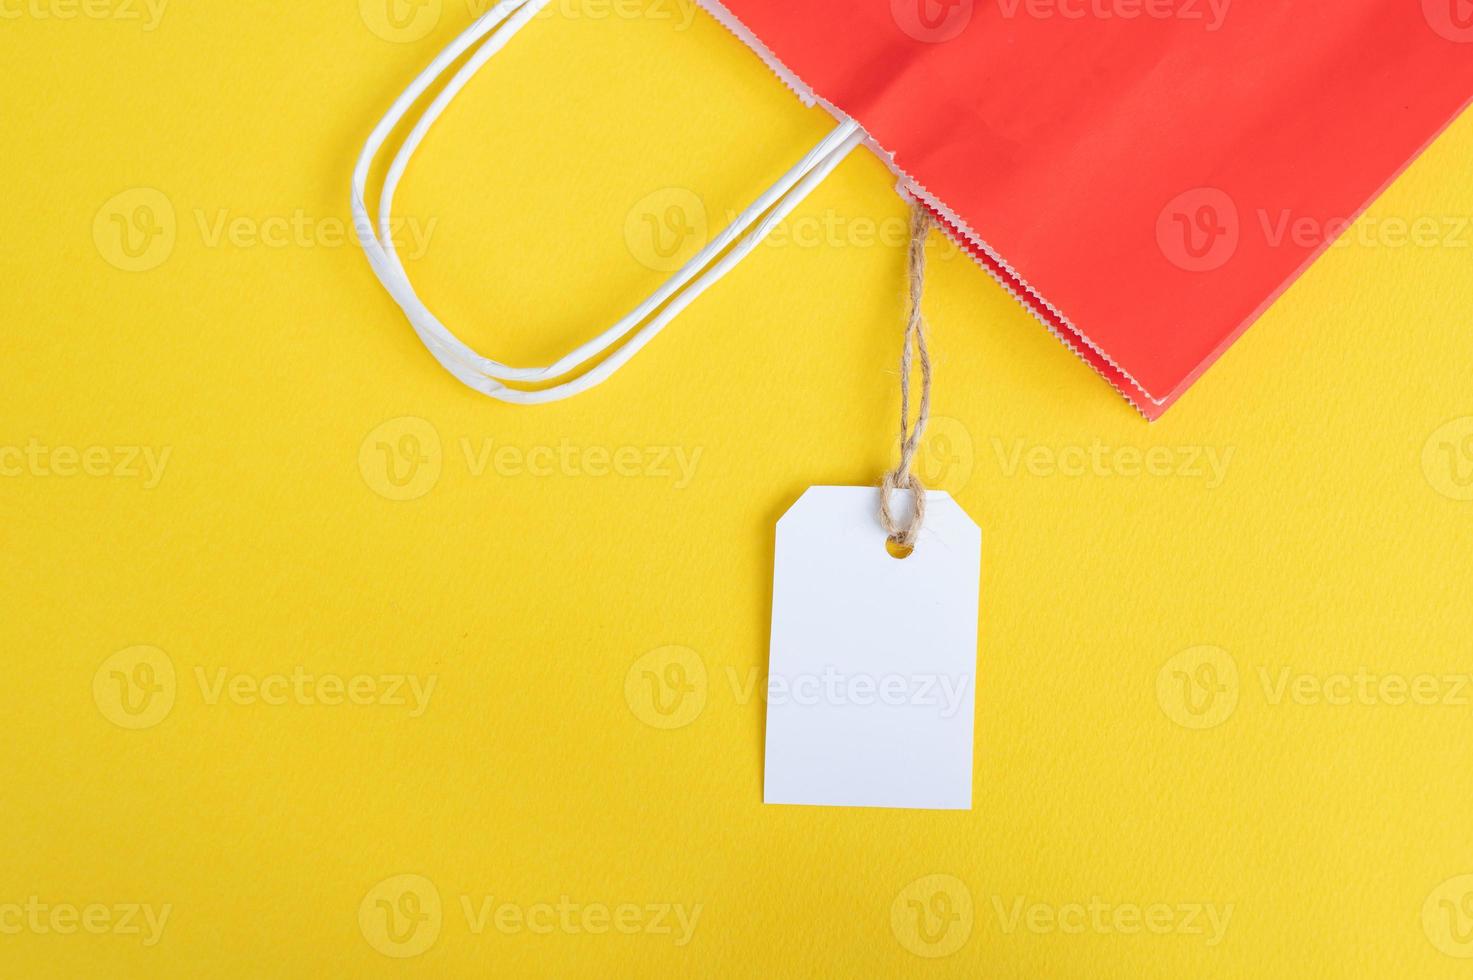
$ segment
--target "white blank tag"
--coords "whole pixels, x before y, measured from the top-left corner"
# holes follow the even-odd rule
[[[946,492],[928,492],[925,524],[913,553],[905,560],[891,557],[878,516],[879,490],[860,487],[813,487],[778,521],[769,676],[765,780],[765,803],[970,810],[981,531]]]

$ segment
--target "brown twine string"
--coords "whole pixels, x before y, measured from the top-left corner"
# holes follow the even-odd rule
[[[909,254],[909,313],[905,331],[900,370],[901,398],[900,459],[896,468],[884,475],[881,484],[880,520],[891,541],[900,548],[913,548],[924,522],[926,493],[924,485],[911,468],[929,417],[932,374],[922,309],[926,260],[926,239],[934,223],[932,216],[924,206],[917,203],[912,206]],[[909,522],[903,528],[895,523],[891,508],[891,493],[900,489],[908,489],[914,497],[914,508]],[[921,388],[918,414],[914,427],[910,426],[910,392],[913,351],[919,358],[921,373]]]

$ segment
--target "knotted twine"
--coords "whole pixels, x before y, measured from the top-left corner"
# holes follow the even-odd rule
[[[900,419],[900,460],[895,469],[886,473],[881,482],[880,519],[890,541],[900,549],[913,549],[924,522],[926,490],[921,480],[911,469],[929,417],[932,374],[922,309],[926,260],[926,239],[934,223],[932,216],[924,206],[917,203],[912,205],[908,266],[909,274],[909,308],[900,365],[901,406]],[[896,523],[891,510],[891,493],[900,489],[909,489],[914,499],[914,507],[909,522],[903,527]],[[918,414],[914,427],[910,427],[910,391],[913,355],[920,361],[921,385]]]

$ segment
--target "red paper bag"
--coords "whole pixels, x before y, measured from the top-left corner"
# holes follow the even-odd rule
[[[724,0],[700,0],[802,95],[860,123],[900,176],[904,189],[926,203],[989,271],[1151,419],[1159,416],[1467,105],[1473,95],[1473,4],[1468,0],[1337,0],[1333,4],[1221,0]]]

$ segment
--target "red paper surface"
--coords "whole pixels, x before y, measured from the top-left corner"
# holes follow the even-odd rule
[[[730,0],[701,0],[798,89],[857,119],[891,160],[909,190],[932,206],[980,260],[1150,418],[1159,416],[1473,98],[1473,3],[1468,0],[1344,0],[1298,3],[1220,0]]]

